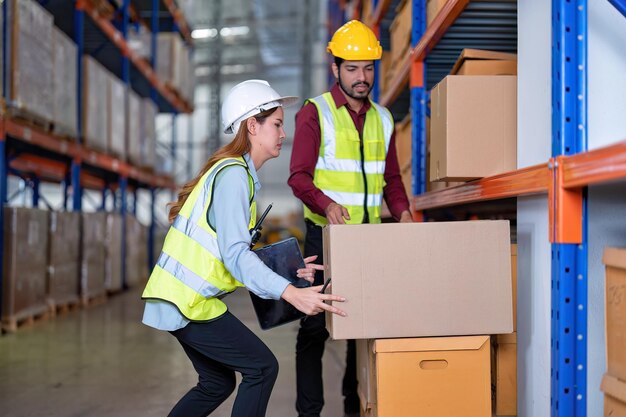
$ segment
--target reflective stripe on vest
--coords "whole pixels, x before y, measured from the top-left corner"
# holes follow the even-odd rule
[[[142,296],[145,299],[160,299],[173,303],[187,319],[195,321],[207,321],[215,318],[226,312],[226,305],[216,297],[233,291],[243,285],[232,276],[223,263],[223,259],[218,246],[216,232],[206,219],[212,197],[215,177],[224,168],[234,165],[242,166],[247,170],[246,161],[242,158],[227,158],[217,162],[208,172],[203,175],[188,197],[169,230],[161,253]],[[248,171],[250,190],[250,228],[254,227],[256,220],[256,203],[254,199],[254,181]]]
[[[321,138],[320,148],[314,176],[314,184],[328,197],[347,208],[351,218],[346,223],[361,223],[364,217],[366,204],[370,223],[379,223],[383,194],[386,159],[393,130],[393,118],[387,109],[371,101],[371,106],[366,114],[362,140],[346,107],[337,108],[329,92],[309,100],[316,106],[320,122]],[[304,210],[305,217],[317,224],[327,224],[326,217],[315,214],[305,205]],[[367,188],[365,191],[362,173],[366,174]],[[364,160],[362,165],[361,158],[362,151]],[[365,195],[367,191],[367,202]]]

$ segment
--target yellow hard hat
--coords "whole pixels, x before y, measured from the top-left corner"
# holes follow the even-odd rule
[[[327,47],[327,52],[331,53],[333,56],[347,60],[357,61],[362,60],[379,60],[382,55],[382,48],[380,43],[371,29],[361,22],[356,20],[352,20],[340,27],[334,34]]]

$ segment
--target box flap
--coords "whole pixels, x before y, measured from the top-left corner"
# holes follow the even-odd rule
[[[504,60],[509,61],[517,59],[517,55],[512,53],[507,53],[475,49],[464,49],[461,53],[450,72],[450,76],[456,74],[462,65],[465,60]]]
[[[497,342],[497,344],[516,344],[517,342],[517,334],[515,331],[514,333],[508,334],[499,334],[496,336]]]
[[[448,337],[426,338],[381,339],[374,340],[373,351],[377,353],[428,351],[445,351],[468,350],[479,350],[485,343],[489,341],[489,336],[469,336],[465,337]]]
[[[606,394],[623,402],[626,402],[626,382],[620,380],[608,374],[605,374],[602,380],[600,389]]]
[[[616,268],[626,269],[626,248],[622,248],[606,247],[604,251],[603,258],[603,263],[607,266],[618,267]]]

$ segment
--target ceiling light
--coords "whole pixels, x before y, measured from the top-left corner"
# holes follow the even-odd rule
[[[216,37],[218,33],[217,29],[213,28],[202,28],[204,29],[199,29],[193,30],[191,35],[193,39],[199,39],[214,38]]]

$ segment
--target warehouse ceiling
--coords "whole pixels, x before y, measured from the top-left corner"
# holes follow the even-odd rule
[[[253,75],[259,78],[300,77],[305,30],[309,24],[307,17],[312,1],[276,0],[187,0],[180,2],[191,25],[195,31],[195,58],[199,83],[211,82],[215,77],[215,71],[220,67],[222,81],[234,81],[249,78]],[[273,77],[266,77],[268,73]]]

